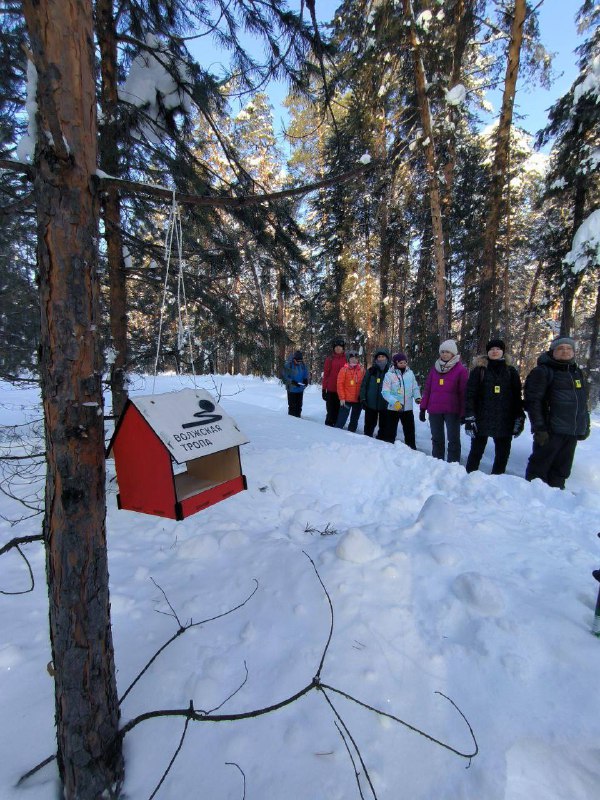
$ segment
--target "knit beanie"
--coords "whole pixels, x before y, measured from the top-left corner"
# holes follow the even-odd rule
[[[499,348],[504,353],[506,348],[503,340],[499,339],[491,339],[486,346],[486,354],[493,348]]]
[[[299,351],[295,351],[293,355],[293,359],[297,361],[301,361],[303,360],[303,356],[302,352],[298,350]]]
[[[450,339],[442,342],[439,348],[439,352],[446,351],[451,352],[455,357],[458,353],[458,349],[456,343],[453,339]]]
[[[558,337],[553,340],[550,346],[550,351],[552,351],[561,345],[568,345],[575,349],[575,340],[570,337],[566,336],[564,337]]]
[[[403,361],[407,361],[407,357],[405,353],[402,352],[398,352],[392,356],[392,360],[394,364],[395,363]]]

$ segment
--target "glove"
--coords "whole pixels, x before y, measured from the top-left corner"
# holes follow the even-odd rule
[[[346,402],[342,400],[340,402],[340,408],[344,407],[345,408],[346,406]]]
[[[421,409],[419,413],[419,419],[421,422],[425,422],[426,420],[426,413],[425,409]]]
[[[534,442],[537,446],[542,447],[548,444],[549,440],[549,433],[546,431],[538,431],[534,433],[534,437],[533,435]]]
[[[589,425],[585,433],[576,437],[578,441],[584,441],[589,437],[590,433],[590,428]]]
[[[477,426],[475,417],[470,416],[465,418],[465,431],[470,438],[475,438],[477,434]]]
[[[519,436],[523,432],[525,421],[525,417],[519,417],[515,419],[513,430],[513,437],[515,438]]]
[[[328,390],[324,389],[322,391],[322,398],[325,402],[327,399],[327,391]]]
[[[396,411],[401,411],[403,406],[402,405],[399,400],[394,403],[393,409]]]

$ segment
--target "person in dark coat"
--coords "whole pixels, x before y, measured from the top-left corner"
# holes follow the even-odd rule
[[[333,352],[325,359],[322,383],[322,395],[323,399],[326,403],[326,414],[325,425],[334,427],[337,421],[340,407],[340,400],[337,391],[337,381],[338,375],[341,369],[346,363],[345,346],[345,342],[343,338],[339,337],[332,342]]]
[[[571,472],[577,442],[588,438],[590,430],[590,417],[587,405],[587,392],[584,377],[574,358],[575,342],[571,337],[558,337],[551,343],[549,351],[540,355],[536,366],[527,377],[525,384],[525,405],[533,432],[533,450],[527,465],[526,479],[530,481],[539,478],[550,486],[564,489],[565,483]]]
[[[510,453],[512,436],[519,436],[523,430],[525,418],[523,409],[521,380],[516,369],[506,362],[504,341],[493,338],[486,346],[486,355],[477,357],[467,382],[465,406],[465,430],[471,438],[471,447],[466,466],[467,474],[478,469],[489,437],[493,438],[495,450],[492,475],[504,474]]]
[[[295,351],[285,363],[283,370],[283,379],[286,386],[288,401],[288,414],[297,417],[301,417],[304,390],[308,384],[309,377],[307,368],[303,361],[303,355],[301,351]]]
[[[364,429],[364,435],[372,437],[376,427],[378,425],[377,439],[389,442],[395,441],[390,438],[392,434],[390,427],[390,417],[388,411],[388,401],[382,396],[383,380],[389,368],[390,362],[390,352],[384,348],[379,348],[374,355],[373,365],[368,368],[362,381],[360,392],[360,399],[362,406],[365,410]]]

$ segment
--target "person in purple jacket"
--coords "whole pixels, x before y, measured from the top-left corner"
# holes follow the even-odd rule
[[[451,339],[441,343],[439,350],[440,356],[428,374],[421,400],[419,418],[424,423],[428,411],[432,440],[432,457],[444,460],[446,451],[445,432],[447,436],[447,462],[459,462],[461,453],[460,434],[460,425],[465,413],[465,405],[466,387],[469,373],[467,369],[460,361],[456,342]]]

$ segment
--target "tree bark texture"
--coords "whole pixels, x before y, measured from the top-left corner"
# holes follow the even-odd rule
[[[424,147],[429,185],[429,194],[433,239],[433,248],[436,267],[435,284],[438,336],[443,340],[449,336],[449,327],[446,298],[446,269],[441,198],[430,106],[426,91],[426,77],[417,34],[411,0],[403,0],[403,6],[406,19],[410,22],[409,34],[415,69],[415,84],[421,122],[427,144]]]
[[[504,209],[504,192],[507,180],[510,149],[510,139],[517,79],[518,75],[524,23],[526,15],[526,0],[515,0],[515,5],[508,54],[501,111],[498,127],[491,179],[487,218],[485,227],[480,285],[480,305],[478,319],[478,352],[485,352],[485,346],[490,337],[496,299],[496,252],[501,219]]]
[[[102,393],[98,343],[99,303],[97,261],[98,205],[91,178],[96,169],[96,97],[93,64],[92,4],[87,0],[24,0],[23,7],[38,77],[39,136],[36,157],[36,187],[41,316],[41,377],[46,436],[47,470],[44,530],[49,603],[50,634],[55,681],[55,706],[59,768],[66,800],[90,800],[117,797],[123,778],[123,761],[117,735],[119,715],[110,619],[105,517],[105,473]]]
[[[109,280],[109,310],[111,339],[115,354],[110,373],[113,415],[120,416],[128,397],[126,385],[126,369],[128,357],[127,334],[127,292],[121,223],[120,195],[115,183],[108,184],[102,198],[105,237],[107,246],[107,256]],[[99,140],[101,169],[108,175],[119,177],[120,169],[118,148],[119,134],[116,30],[112,0],[97,0],[96,5],[98,40],[100,50],[101,84],[100,100],[103,114],[103,124]]]

